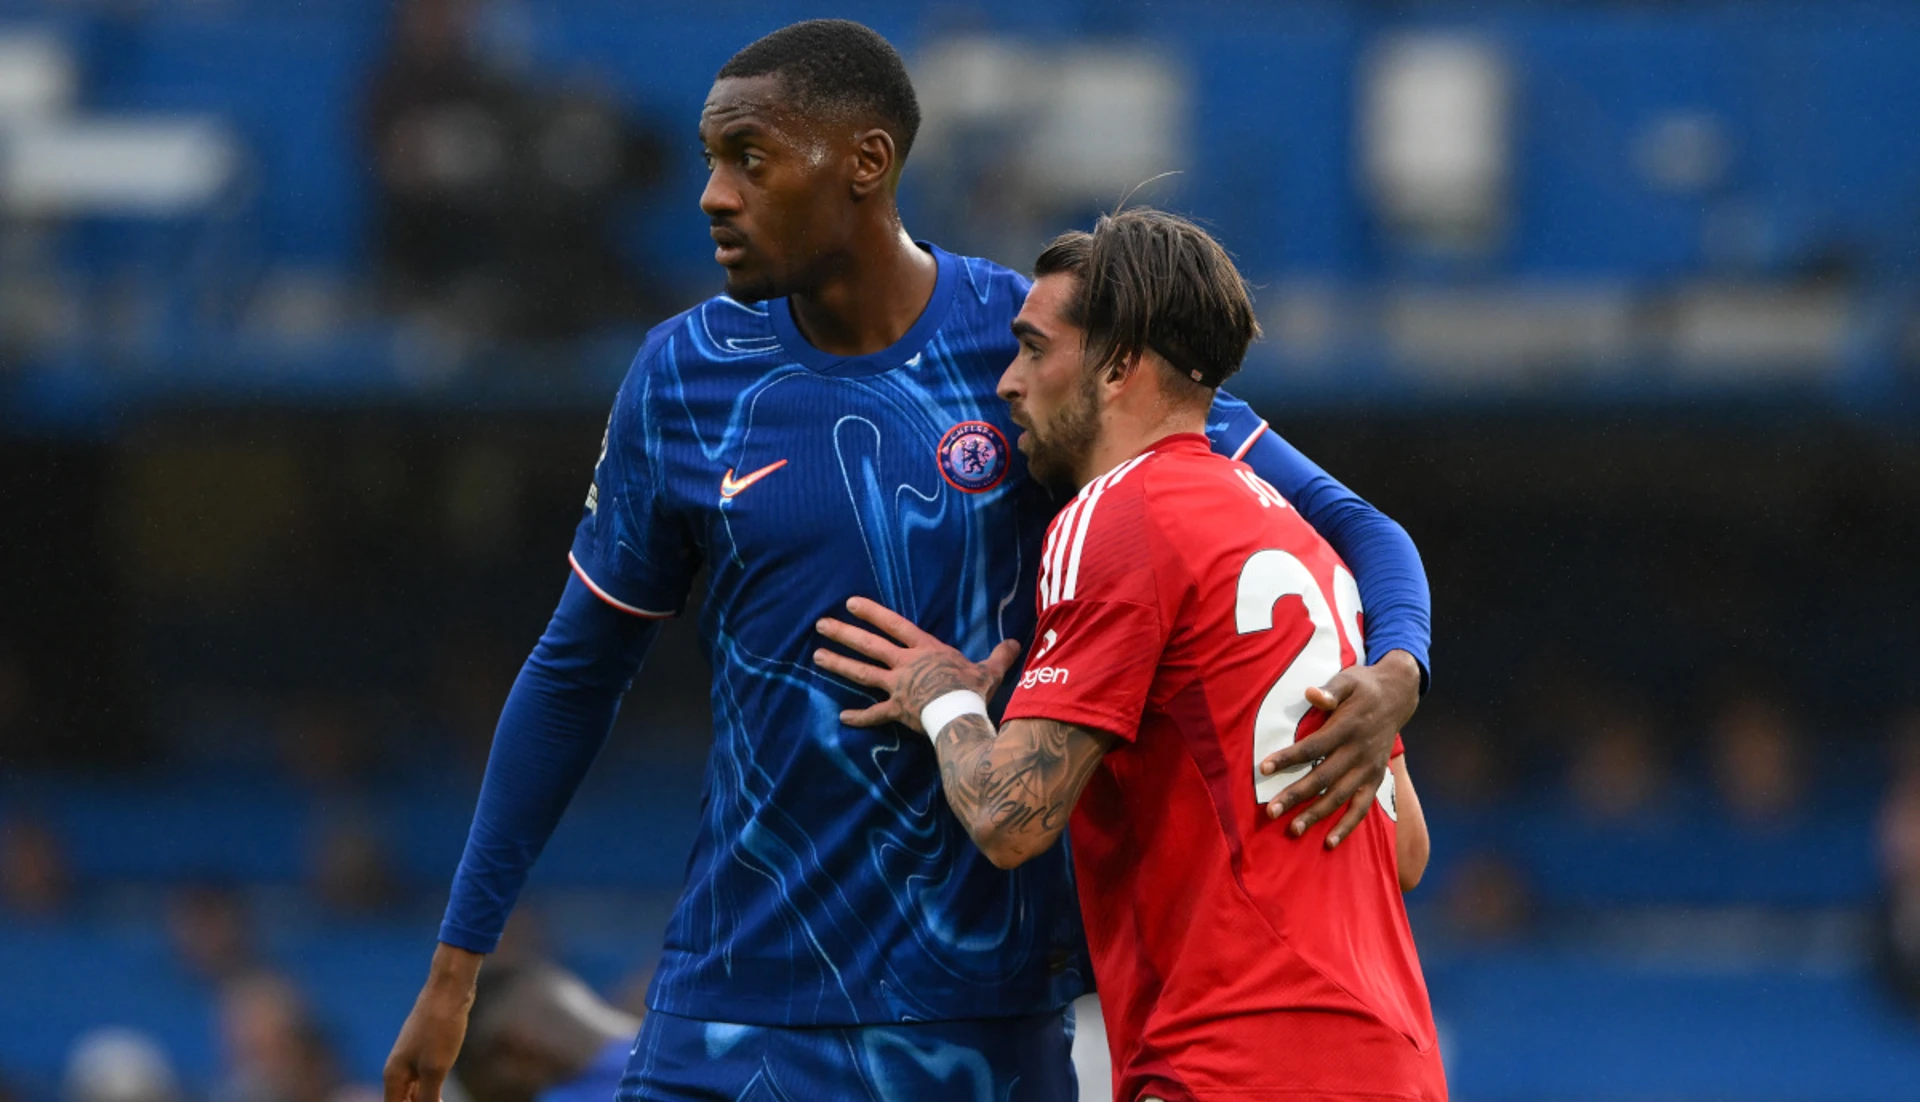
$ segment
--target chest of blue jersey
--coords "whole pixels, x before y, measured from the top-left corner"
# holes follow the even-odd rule
[[[1062,855],[1007,874],[992,867],[971,844],[940,796],[937,762],[924,739],[901,728],[862,731],[839,724],[838,712],[872,702],[867,691],[824,673],[811,658],[824,642],[813,626],[857,594],[879,600],[976,659],[1032,629],[1035,558],[1054,504],[1027,476],[996,381],[1016,350],[1008,329],[1025,284],[1007,271],[941,254],[941,283],[922,320],[893,350],[851,361],[819,356],[793,331],[783,303],[744,306],[717,299],[682,321],[648,364],[645,388],[650,525],[630,562],[671,559],[657,529],[670,527],[709,570],[701,633],[713,670],[714,739],[701,829],[651,998],[655,1008],[694,1017],[796,1024],[1027,1014],[1073,997],[1082,976],[1074,899]]]
[[[762,371],[721,372],[686,385],[682,394],[683,433],[664,420],[662,458],[675,509],[682,511],[710,569],[709,610],[723,613],[728,641],[764,658],[811,653],[813,621],[855,595],[872,597],[971,654],[982,657],[1001,638],[1022,636],[1032,622],[1022,586],[1031,582],[1030,548],[1042,533],[1051,502],[1026,478],[1023,459],[1007,444],[1013,429],[992,389],[996,366],[979,353],[956,361],[926,351],[892,372],[839,378],[789,365]]]

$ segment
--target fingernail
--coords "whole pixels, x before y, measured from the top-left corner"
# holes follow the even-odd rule
[[[1281,813],[1280,807],[1276,804],[1269,804],[1266,809],[1270,819],[1277,819]]]
[[[1327,839],[1326,844],[1327,848],[1331,849],[1338,845],[1341,837],[1337,834],[1330,834]]]
[[[1260,770],[1263,775],[1271,775],[1277,771],[1276,766],[1270,762],[1263,762],[1260,767]]]
[[[1307,824],[1302,819],[1296,819],[1290,826],[1291,833],[1296,837],[1302,836],[1307,828]]]
[[[815,661],[817,662],[821,661],[827,652],[823,649],[816,649],[813,656]]]

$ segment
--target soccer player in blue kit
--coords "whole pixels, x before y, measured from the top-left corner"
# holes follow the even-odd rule
[[[701,567],[709,570],[700,637],[711,663],[714,738],[698,835],[619,1096],[624,1099],[1072,1100],[1068,1003],[1089,988],[1089,970],[1064,848],[1005,873],[982,857],[944,804],[932,749],[911,731],[850,729],[837,717],[875,698],[814,665],[815,622],[857,593],[897,610],[975,659],[1032,631],[1037,557],[1056,502],[1028,476],[995,384],[1019,348],[1010,330],[1029,281],[1000,266],[913,241],[903,229],[893,197],[920,115],[902,59],[880,35],[850,21],[822,20],[792,25],[747,46],[720,70],[699,122],[711,174],[702,198],[728,291],[651,331],[616,399],[558,609],[508,695],[428,979],[396,1042],[385,1072],[386,1102],[433,1102],[462,1041],[475,979],[541,849],[607,735],[620,701],[664,618],[679,612]],[[1207,423],[1215,449],[1246,460],[1328,540],[1358,576],[1374,665],[1346,671],[1315,700],[1334,714],[1291,754],[1320,764],[1275,802],[1314,802],[1295,822],[1364,815],[1384,774],[1395,733],[1417,706],[1429,633],[1426,579],[1406,534],[1291,448],[1243,404],[1222,395]]]

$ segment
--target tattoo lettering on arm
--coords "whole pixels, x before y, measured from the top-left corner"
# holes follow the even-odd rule
[[[1105,753],[1116,740],[1109,734],[1049,719],[1014,719],[996,733],[988,721],[976,714],[956,718],[942,731],[936,746],[947,801],[981,849],[999,868],[1012,868],[1048,850],[1066,828],[1073,806]]]

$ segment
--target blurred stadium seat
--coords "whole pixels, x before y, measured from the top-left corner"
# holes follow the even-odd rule
[[[1434,864],[1413,905],[1458,1098],[1906,1100],[1920,1081],[1920,1018],[1875,987],[1874,928],[1890,871],[1875,834],[1891,715],[1916,706],[1911,618],[1920,597],[1920,405],[1920,8],[1900,0],[1734,3],[998,0],[915,5],[859,0],[833,12],[870,21],[914,61],[963,41],[1069,80],[1096,124],[1102,79],[1142,80],[1175,124],[1143,150],[1181,162],[1137,197],[1201,215],[1252,276],[1269,335],[1235,384],[1326,465],[1407,523],[1427,554],[1436,592],[1436,689],[1407,739],[1432,819]],[[564,544],[635,327],[611,322],[574,341],[490,341],[380,303],[367,91],[392,41],[387,0],[88,4],[18,0],[0,14],[0,825],[58,849],[33,905],[0,902],[0,1085],[52,1102],[70,1044],[98,1025],[135,1025],[159,1039],[196,1098],[223,1078],[217,987],[184,963],[164,915],[182,889],[235,891],[259,931],[261,961],[298,985],[355,1082],[372,1083],[421,974],[473,801],[486,725],[564,577]],[[528,89],[589,88],[668,135],[659,185],[620,217],[621,247],[682,302],[715,290],[693,127],[713,73],[741,44],[819,7],[797,1],[493,0],[480,6],[476,49]],[[704,677],[687,623],[670,628],[615,740],[533,876],[538,938],[604,991],[631,984],[655,952],[700,809]],[[1017,103],[908,171],[903,205],[916,236],[992,243],[1023,268],[1038,234],[1117,202],[1079,175],[1050,192],[998,162],[1046,113]],[[1756,681],[1794,706],[1799,803],[1762,824],[1731,814],[1707,746],[1718,696]],[[1596,817],[1567,796],[1569,764],[1612,698],[1659,702],[1638,753],[1666,755],[1632,814]],[[305,762],[281,715],[316,686],[351,697],[348,737]],[[325,896],[327,845],[350,835],[392,881],[359,912]],[[1445,194],[1386,195],[1403,167],[1423,186],[1463,133],[1479,152]],[[1403,148],[1382,118],[1438,134]],[[1472,233],[1420,232],[1453,217]]]

